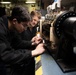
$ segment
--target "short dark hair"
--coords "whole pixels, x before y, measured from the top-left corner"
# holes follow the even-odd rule
[[[18,22],[22,22],[26,21],[26,22],[30,21],[31,17],[30,19],[30,15],[27,9],[27,8],[24,7],[20,5],[17,6],[16,6],[12,9],[11,18],[11,19],[16,18]]]

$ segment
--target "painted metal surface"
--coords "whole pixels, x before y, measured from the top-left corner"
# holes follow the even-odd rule
[[[63,72],[55,61],[52,56],[47,53],[43,53],[45,54],[42,54],[41,58],[42,68],[43,72],[43,75],[76,75],[76,71],[72,72],[63,73]]]

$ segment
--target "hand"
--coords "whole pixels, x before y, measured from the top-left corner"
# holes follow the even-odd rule
[[[32,56],[36,56],[41,54],[45,52],[44,45],[45,44],[41,43],[36,47],[36,49],[32,51]]]
[[[32,41],[32,45],[36,45],[42,42],[42,38],[40,37],[34,36],[36,37],[33,37],[31,41]]]

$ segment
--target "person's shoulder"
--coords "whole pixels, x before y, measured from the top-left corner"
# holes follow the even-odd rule
[[[5,32],[4,33],[7,31],[7,27],[6,18],[4,17],[0,17],[0,33],[3,32],[1,33]]]
[[[0,22],[3,22],[7,20],[7,16],[4,16],[0,17]]]
[[[1,16],[0,18],[0,22],[3,22],[3,20]]]

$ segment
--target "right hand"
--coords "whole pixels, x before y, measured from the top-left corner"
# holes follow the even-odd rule
[[[33,37],[31,41],[32,41],[33,44],[31,45],[37,45],[42,42],[43,39],[40,37],[34,36],[36,37]]]
[[[32,56],[36,56],[41,54],[45,52],[44,45],[43,43],[39,43],[41,44],[37,45],[36,49],[32,51]]]

